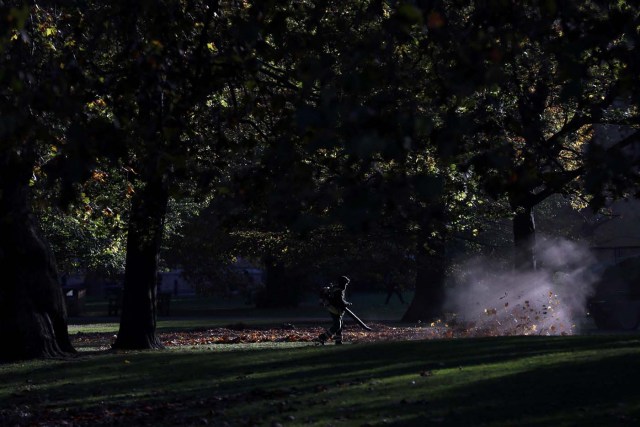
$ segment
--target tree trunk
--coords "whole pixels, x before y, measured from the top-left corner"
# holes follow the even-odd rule
[[[533,208],[529,207],[520,207],[516,210],[516,214],[513,219],[514,251],[514,267],[518,270],[535,270],[537,266],[535,253],[536,235]]]
[[[28,184],[31,170],[27,162],[8,151],[0,154],[0,273],[2,277],[0,286],[0,360],[12,360],[61,357],[67,356],[75,352],[68,336],[66,311],[63,292],[58,281],[57,269],[52,251],[47,242],[42,235],[31,209],[30,193]]]
[[[429,322],[441,318],[444,299],[445,265],[444,242],[430,242],[428,250],[423,244],[418,244],[417,253],[416,281],[414,296],[407,310],[402,318],[402,322]]]
[[[444,290],[446,269],[445,236],[447,232],[444,228],[445,208],[443,204],[439,203],[430,209],[424,216],[426,220],[422,225],[420,234],[417,240],[416,257],[416,280],[414,297],[402,318],[402,322],[429,322],[442,317],[445,294]]]
[[[166,178],[162,176],[153,176],[143,187],[137,190],[132,199],[131,212],[128,230],[126,264],[120,326],[116,341],[112,347],[119,349],[156,349],[164,347],[156,335],[158,258],[168,201],[168,195]]]
[[[294,307],[298,305],[299,301],[299,291],[296,284],[288,281],[285,264],[269,253],[264,259],[265,269],[265,286],[264,293],[257,298],[256,305],[259,308],[273,308]]]

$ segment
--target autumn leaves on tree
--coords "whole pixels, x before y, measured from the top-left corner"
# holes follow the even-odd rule
[[[52,241],[62,264],[105,265],[88,258],[112,259],[114,271],[126,264],[123,310],[116,348],[154,348],[162,346],[155,333],[156,275],[161,257],[187,258],[207,245],[196,233],[172,239],[191,224],[216,224],[210,232],[220,244],[206,250],[217,260],[243,255],[260,260],[267,254],[293,271],[304,265],[310,275],[340,261],[340,254],[368,254],[397,263],[415,286],[415,298],[404,317],[405,321],[428,320],[441,315],[444,283],[451,242],[476,238],[486,220],[481,204],[503,203],[512,224],[516,268],[535,268],[535,207],[552,194],[562,194],[599,208],[608,197],[620,197],[636,190],[635,159],[619,162],[623,148],[637,143],[638,109],[638,6],[629,1],[570,4],[554,1],[525,5],[491,1],[457,0],[411,2],[306,0],[291,2],[259,1],[217,2],[85,2],[56,7],[0,3],[0,266],[4,278],[0,286],[0,340],[16,344],[0,350],[0,358],[9,359],[60,355],[72,352],[53,254],[41,228]],[[595,129],[604,124],[627,127],[626,137],[605,147],[594,142]],[[59,218],[64,216],[98,239],[81,239]],[[81,248],[90,241],[94,247],[74,257],[64,247]]]

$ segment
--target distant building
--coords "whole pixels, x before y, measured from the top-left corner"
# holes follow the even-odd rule
[[[635,199],[627,200],[611,200],[607,206],[608,213],[607,217],[601,216],[597,219],[601,221],[594,227],[588,238],[593,251],[600,262],[607,263],[615,263],[627,258],[640,255],[640,200]],[[597,142],[606,148],[611,146],[639,130],[627,126],[607,125],[597,125],[595,129],[595,138]],[[632,159],[640,159],[640,144],[631,144],[623,149],[626,156]]]
[[[233,289],[237,292],[251,293],[263,285],[263,269],[256,267],[247,260],[239,257],[236,262],[230,269],[233,274],[230,277],[230,282],[226,285],[235,285],[239,289]],[[183,269],[174,269],[169,271],[159,273],[158,288],[158,292],[185,296],[196,295],[196,288],[183,275]]]
[[[159,273],[158,287],[157,289],[158,293],[168,293],[175,296],[188,296],[195,295],[195,288],[182,276],[182,269],[175,269],[167,272],[163,272]]]

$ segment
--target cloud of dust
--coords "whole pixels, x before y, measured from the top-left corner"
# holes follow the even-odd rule
[[[531,272],[519,272],[512,269],[506,271],[487,259],[477,258],[469,262],[464,266],[447,295],[446,309],[454,313],[458,322],[466,327],[470,335],[564,335],[577,333],[581,322],[586,314],[586,299],[593,293],[594,285],[598,278],[591,270],[594,260],[588,249],[566,240],[555,240],[540,242],[537,247],[538,270]]]

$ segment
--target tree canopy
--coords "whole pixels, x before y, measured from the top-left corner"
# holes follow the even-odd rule
[[[515,3],[496,0],[352,1],[244,1],[67,2],[57,5],[0,1],[0,227],[0,263],[10,279],[0,287],[0,309],[13,305],[28,307],[39,333],[17,332],[22,336],[41,336],[5,358],[27,357],[71,351],[66,338],[66,317],[57,285],[58,265],[65,271],[79,268],[113,274],[125,272],[123,310],[117,348],[160,348],[155,334],[156,276],[161,262],[179,264],[203,278],[238,255],[291,270],[282,292],[293,282],[313,282],[348,259],[351,266],[385,259],[392,265],[358,269],[364,280],[379,281],[386,270],[401,270],[417,291],[404,320],[425,320],[441,315],[445,277],[453,252],[478,241],[488,220],[511,219],[516,268],[535,268],[535,207],[555,193],[572,197],[576,207],[600,208],[613,198],[637,194],[637,157],[629,155],[629,147],[638,143],[639,7],[630,1],[540,2]],[[2,314],[2,333],[17,322],[17,313]],[[41,264],[26,276],[27,261],[36,251]],[[58,343],[42,352],[44,335]],[[23,240],[32,241],[31,252],[18,249]],[[615,128],[618,138],[601,138]]]

